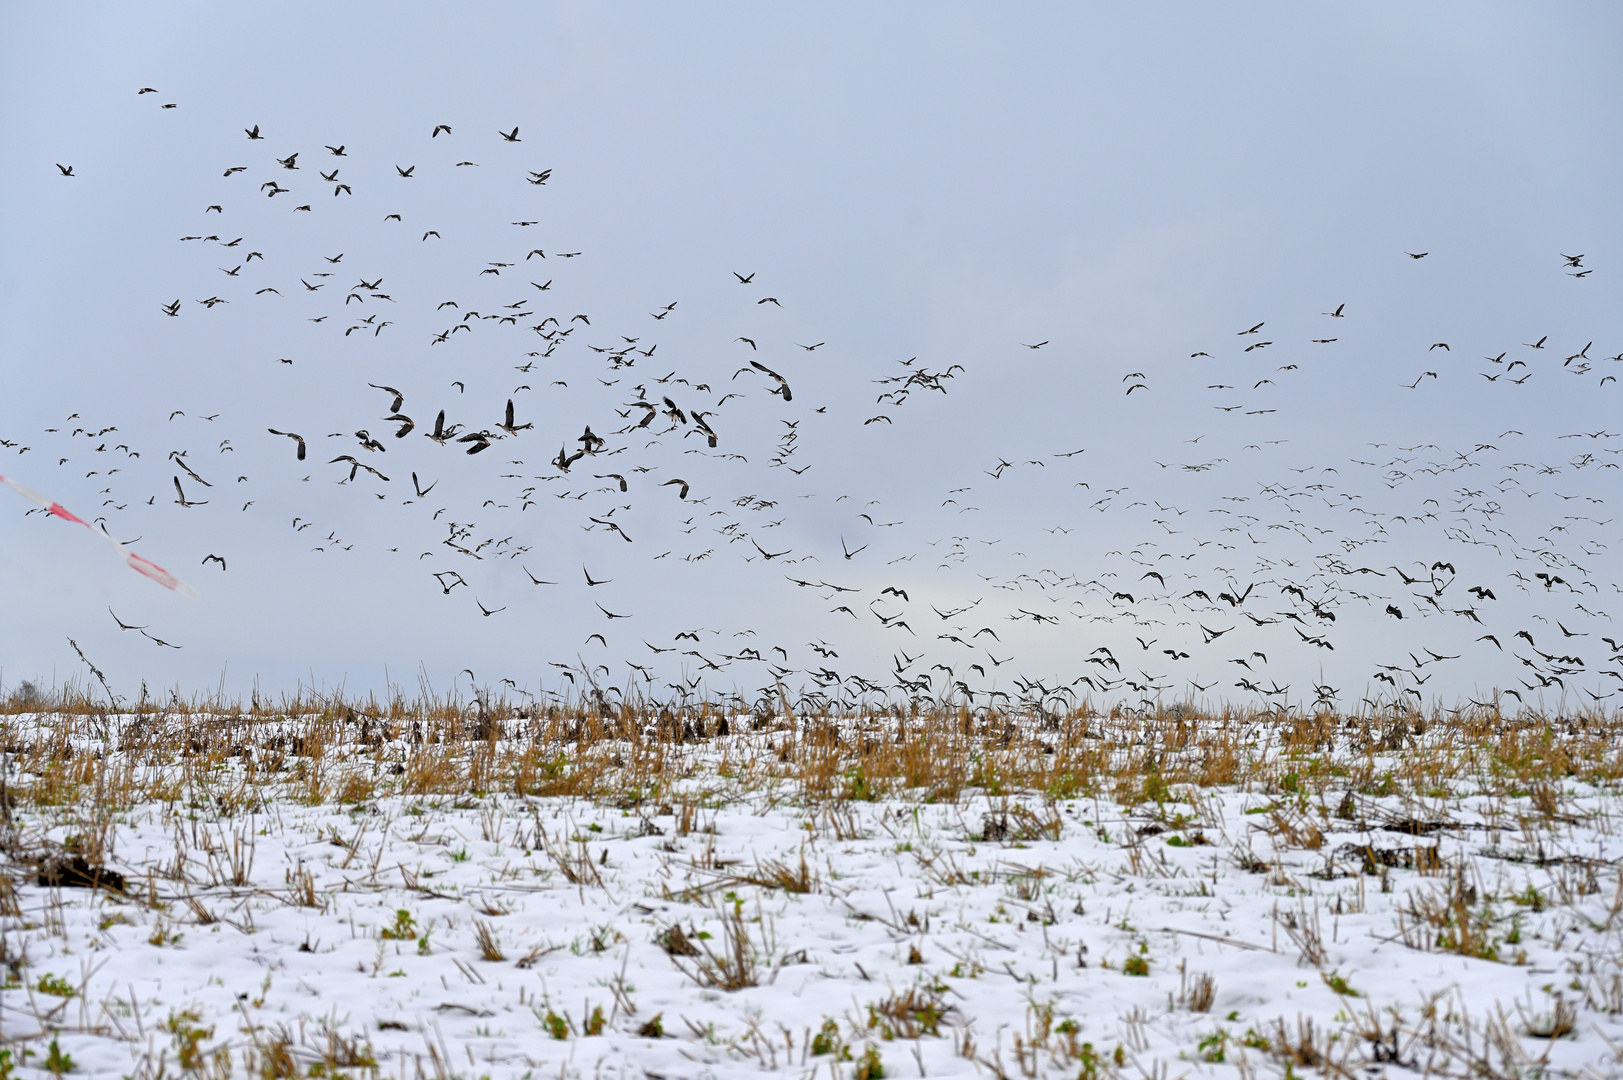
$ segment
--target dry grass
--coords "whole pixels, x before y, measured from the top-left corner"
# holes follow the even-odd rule
[[[713,949],[703,937],[696,944],[675,925],[665,932],[663,944],[673,963],[697,984],[727,991],[735,991],[760,985],[763,964],[770,970],[774,944],[769,922],[758,913],[753,919],[746,918],[742,900],[730,902],[719,901],[714,905],[720,918],[720,949]]]
[[[85,690],[69,687],[46,696],[0,702],[0,737],[11,758],[2,805],[91,808],[80,829],[90,857],[112,811],[139,802],[194,803],[232,814],[259,809],[269,797],[356,805],[385,796],[564,795],[613,800],[640,808],[671,804],[678,836],[704,829],[703,793],[682,789],[697,754],[722,749],[724,774],[740,787],[792,786],[794,796],[835,815],[841,805],[899,795],[940,803],[978,792],[993,798],[975,831],[989,842],[1015,844],[1054,834],[1058,819],[1005,796],[1034,793],[1060,798],[1107,796],[1126,806],[1162,805],[1192,790],[1241,786],[1280,797],[1264,819],[1268,832],[1293,848],[1316,850],[1323,842],[1323,820],[1309,805],[1328,798],[1345,814],[1357,814],[1357,794],[1448,791],[1467,779],[1515,801],[1531,821],[1569,820],[1562,792],[1573,784],[1604,785],[1623,777],[1623,718],[1616,714],[1506,716],[1494,710],[1296,715],[1228,710],[1202,717],[1179,705],[1158,712],[1073,710],[1062,715],[1036,709],[890,708],[855,714],[758,712],[747,723],[711,704],[688,707],[570,702],[540,708],[485,697],[479,706],[444,698],[349,701],[309,696],[277,704],[207,701],[126,704],[116,713]],[[41,712],[51,721],[25,736],[4,718]],[[244,853],[236,852],[218,866],[222,880],[235,877]]]
[[[503,962],[506,958],[500,947],[494,929],[487,923],[480,920],[474,920],[475,936],[476,943],[482,960],[489,962]]]

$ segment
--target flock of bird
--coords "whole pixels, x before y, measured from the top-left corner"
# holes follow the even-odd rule
[[[614,329],[553,303],[580,252],[513,238],[481,266],[445,265],[433,293],[345,250],[299,266],[286,231],[238,211],[247,202],[315,216],[320,194],[348,228],[407,229],[404,212],[359,219],[345,204],[372,207],[347,144],[269,149],[273,132],[245,126],[199,219],[181,238],[219,289],[153,304],[155,321],[224,317],[255,303],[289,326],[305,320],[332,350],[358,339],[436,359],[450,353],[470,372],[455,380],[356,376],[343,409],[354,420],[331,433],[299,413],[213,432],[218,417],[175,410],[155,437],[192,444],[155,455],[174,491],[129,491],[137,435],[73,414],[31,440],[0,439],[0,449],[51,456],[61,470],[89,459],[106,482],[101,520],[113,531],[131,508],[244,519],[260,499],[225,499],[234,472],[223,461],[249,439],[277,447],[278,491],[295,498],[299,482],[336,483],[379,515],[403,507],[426,551],[389,547],[405,578],[476,619],[523,618],[508,597],[476,594],[499,581],[492,564],[517,564],[524,590],[548,590],[547,620],[579,620],[580,650],[550,662],[559,690],[611,699],[637,692],[676,699],[796,700],[840,709],[893,700],[1063,707],[1085,696],[1140,706],[1207,693],[1272,705],[1425,705],[1436,673],[1467,655],[1490,656],[1503,676],[1460,700],[1483,707],[1502,694],[1530,705],[1553,696],[1598,706],[1623,683],[1623,647],[1608,634],[1612,593],[1603,491],[1623,446],[1619,432],[1565,432],[1540,447],[1513,423],[1461,446],[1369,444],[1355,456],[1296,462],[1260,478],[1201,440],[1265,456],[1286,442],[1257,434],[1280,406],[1269,397],[1342,339],[1335,331],[1292,344],[1259,319],[1179,361],[1186,385],[1203,384],[1220,427],[1152,452],[1195,446],[1194,460],[1152,463],[1186,482],[1182,507],[1166,492],[1107,484],[1109,446],[994,458],[976,476],[925,477],[942,498],[923,537],[860,494],[820,490],[800,440],[811,433],[835,448],[879,425],[930,437],[912,402],[988,373],[908,359],[827,403],[826,345],[785,338],[770,320],[794,300],[766,294],[752,270],[731,272],[748,331],[667,364],[650,334],[682,321],[682,301],[651,305],[644,322]],[[748,563],[736,626],[685,626],[670,636],[637,631],[686,604],[683,587],[624,589],[591,564]],[[1504,386],[1564,377],[1597,393],[1616,381],[1592,342],[1559,350],[1547,334],[1485,356],[1477,376]],[[374,162],[373,183],[421,184],[425,174],[498,168],[514,190],[546,189],[553,170],[519,158],[529,147],[518,128],[473,133],[470,144],[505,156],[499,164]],[[1026,551],[1042,538],[1000,536],[995,503],[1017,477],[1059,516],[1038,570]],[[305,514],[278,528],[313,554],[384,557],[319,526]],[[819,597],[815,624],[767,643],[749,621]],[[1018,649],[1055,634],[1075,670],[1034,676]],[[1390,652],[1364,670],[1281,683],[1272,671],[1330,667],[1391,640]],[[1073,571],[1075,529],[1097,532],[1111,514],[1109,535],[1132,537]],[[601,553],[562,565],[554,531],[579,526]],[[1135,408],[1158,393],[1159,377],[1132,370],[1114,384]],[[1413,392],[1468,373],[1440,364],[1392,387]],[[459,125],[424,124],[429,146],[470,142]],[[486,398],[467,391],[512,371],[524,382]],[[409,233],[415,245],[439,243],[448,225],[431,221]],[[1336,328],[1358,317],[1340,302],[1318,316]],[[244,573],[230,551],[203,558],[221,573]],[[1419,624],[1428,644],[1400,647],[1393,633]],[[1585,279],[1584,255],[1560,255],[1562,272]],[[508,225],[524,236],[546,215],[540,210]],[[942,523],[990,513],[989,530]],[[459,499],[433,495],[454,468]],[[1030,351],[1061,348],[1048,338],[1010,343]],[[1454,355],[1454,344],[1437,341],[1419,351]]]

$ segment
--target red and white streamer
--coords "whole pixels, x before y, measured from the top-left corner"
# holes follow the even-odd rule
[[[191,599],[196,599],[198,595],[194,589],[163,568],[131,550],[107,533],[105,529],[83,520],[56,502],[52,501],[13,479],[0,475],[0,483],[44,509],[50,514],[82,525],[99,535],[115,548],[125,563],[139,573]]]

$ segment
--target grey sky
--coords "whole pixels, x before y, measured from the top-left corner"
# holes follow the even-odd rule
[[[175,4],[164,8],[13,6],[0,15],[0,298],[6,327],[0,469],[107,527],[200,589],[192,604],[130,573],[97,541],[3,493],[3,680],[81,673],[71,635],[124,694],[152,686],[290,689],[298,679],[365,690],[424,671],[442,689],[458,670],[556,689],[556,663],[650,664],[657,691],[682,669],[720,691],[772,682],[766,663],[718,657],[780,644],[795,672],[825,667],[883,682],[902,649],[908,671],[1012,692],[1012,677],[1117,676],[1083,658],[1107,645],[1134,683],[1257,701],[1238,677],[1309,700],[1321,673],[1345,706],[1386,687],[1371,676],[1425,647],[1450,656],[1405,684],[1446,700],[1531,678],[1510,637],[1527,628],[1543,652],[1587,659],[1579,685],[1600,692],[1617,581],[1617,440],[1558,437],[1617,428],[1619,326],[1619,13],[1610,5],[723,6],[482,5],[478,10],[289,4],[251,10]],[[719,460],[697,438],[611,436],[636,384],[712,415]],[[496,319],[431,346],[463,313],[520,302],[578,328],[552,355],[516,372],[545,341]],[[472,458],[422,438],[439,409],[471,429],[495,427],[507,397],[535,427]],[[953,379],[895,404],[874,402],[910,358]],[[1460,571],[1434,608],[1394,576],[1447,560]],[[588,423],[612,443],[559,479],[548,461]],[[401,388],[418,430],[397,441],[373,382]],[[473,559],[444,547],[446,520],[472,524],[469,541],[514,539]],[[618,348],[624,335],[656,351],[620,373],[587,347]],[[340,485],[336,454],[356,454],[391,478]],[[794,400],[768,396],[769,378],[732,375],[753,358],[786,375]],[[107,607],[182,649],[166,649],[114,625]],[[1337,616],[1332,624],[1280,589],[1293,582]],[[164,459],[175,450],[215,487],[202,489]],[[453,569],[469,583],[444,596],[430,573]],[[305,463],[268,426],[307,435]],[[352,274],[385,285],[346,305]],[[369,455],[349,433],[363,427],[389,447]],[[1571,578],[1565,591],[1527,582],[1537,570]],[[411,506],[411,472],[441,488]],[[769,463],[795,422],[791,467]],[[1214,598],[1258,581],[1243,609]],[[1496,592],[1466,617],[1469,584]],[[201,508],[173,504],[176,474]],[[592,474],[628,476],[625,499]],[[1388,576],[1337,574],[1326,558]],[[862,590],[798,588],[786,576]],[[119,427],[93,444],[71,430]],[[1574,279],[1558,253],[1587,255]]]

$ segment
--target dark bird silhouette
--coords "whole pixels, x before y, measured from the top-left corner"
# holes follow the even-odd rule
[[[433,432],[425,432],[425,435],[442,446],[457,435],[461,428],[461,424],[455,424],[447,428],[444,423],[445,417],[445,412],[442,408],[437,415]]]
[[[297,444],[296,459],[301,461],[305,460],[307,451],[305,439],[300,435],[294,433],[281,431],[274,429],[267,429],[271,434],[288,437],[294,440]]]
[[[749,366],[767,375],[777,383],[777,388],[768,392],[781,396],[786,403],[792,400],[792,392],[787,382],[783,376],[755,360],[751,360]],[[734,379],[740,374],[747,372],[751,368],[743,368],[735,372]]]
[[[774,553],[768,552],[751,538],[751,543],[764,558],[769,561],[773,559],[790,553],[790,549]]]
[[[514,402],[509,398],[506,403],[504,421],[497,426],[510,435],[515,435],[521,431],[533,428],[533,423],[527,423],[520,425],[515,424]]]
[[[392,395],[394,399],[390,407],[390,412],[398,413],[403,406],[404,396],[402,392],[394,388],[377,384],[368,383],[369,387],[381,390]]]
[[[136,626],[123,623],[109,607],[109,612],[115,620],[121,631],[135,630],[140,631],[148,628],[144,626]]]
[[[173,479],[174,486],[178,497],[174,502],[186,509],[195,506],[207,505],[207,501],[191,501],[187,500],[177,475]]]
[[[388,483],[389,478],[371,466],[357,459],[351,455],[341,455],[332,459],[329,463],[347,462],[351,466],[348,480],[353,482],[359,469],[364,469]]]

